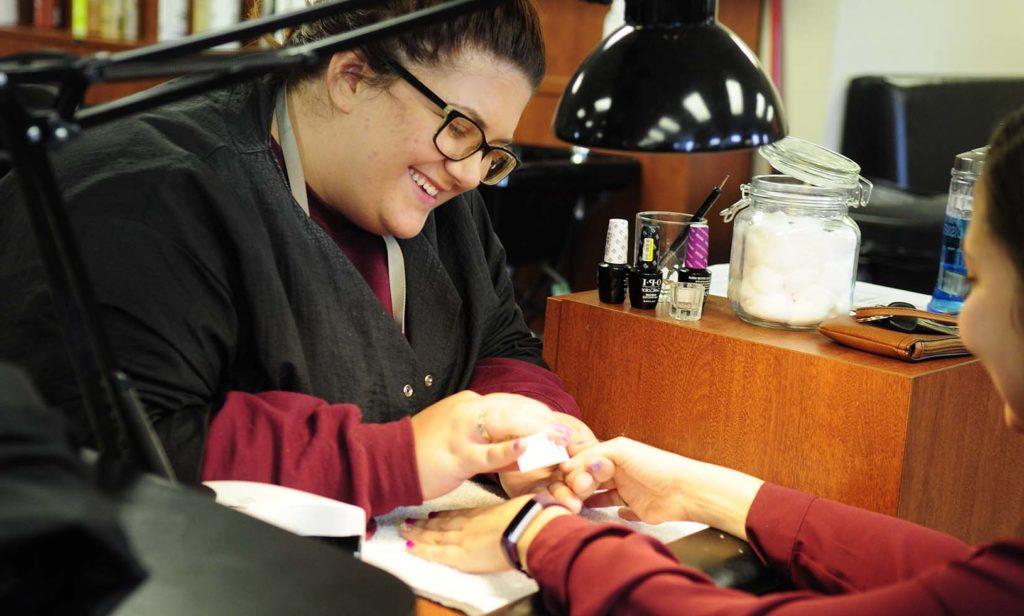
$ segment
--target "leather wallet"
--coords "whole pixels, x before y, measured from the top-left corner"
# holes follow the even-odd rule
[[[958,334],[956,316],[932,313],[910,308],[879,306],[856,309],[853,315],[836,317],[823,322],[818,328],[821,333],[838,343],[872,353],[911,362],[934,358],[970,355]],[[893,322],[894,316],[898,321],[899,328]]]

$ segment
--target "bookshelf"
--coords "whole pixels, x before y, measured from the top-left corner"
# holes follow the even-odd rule
[[[80,55],[88,55],[103,51],[123,51],[154,43],[159,39],[160,0],[131,0],[138,15],[137,38],[131,40],[120,37],[103,38],[92,27],[86,36],[72,36],[70,9],[73,0],[45,0],[65,12],[58,26],[35,26],[35,4],[41,0],[18,0],[18,25],[0,25],[0,57],[41,50],[58,50]],[[103,84],[90,88],[85,102],[90,105],[108,101],[128,95],[155,85],[158,81]],[[192,23],[193,13],[197,2],[238,3],[240,16],[246,16],[257,0],[188,0],[188,24]],[[91,7],[100,4],[99,0],[87,0]]]

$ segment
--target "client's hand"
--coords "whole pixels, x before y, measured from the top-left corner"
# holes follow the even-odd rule
[[[541,432],[547,433],[552,440],[562,443],[570,442],[571,433],[555,421],[555,414],[545,405],[532,399],[513,394],[498,393],[482,396],[470,391],[463,391],[439,401],[411,418],[416,459],[423,499],[428,500],[446,494],[474,475],[514,468],[517,457],[523,453],[522,443],[517,438]]]
[[[582,507],[582,500],[564,482],[563,473],[557,469],[541,469],[524,473],[516,470],[500,473],[499,480],[507,495],[513,497],[525,494],[532,494],[545,491],[574,513],[578,513]],[[570,415],[553,412],[553,419],[571,430],[571,441],[566,445],[571,457],[587,448],[596,445],[598,441],[588,426],[578,419]]]
[[[674,520],[689,520],[701,522],[746,539],[745,523],[751,504],[764,481],[734,470],[682,457],[623,437],[619,437],[591,447],[561,465],[567,483],[579,495],[585,498],[588,506],[622,506],[620,517],[654,523]],[[605,492],[593,493],[597,488],[608,488]]]
[[[461,570],[476,573],[492,572],[512,569],[512,565],[502,549],[500,543],[502,533],[530,497],[522,496],[501,504],[488,507],[440,512],[437,516],[427,520],[408,521],[400,527],[400,534],[408,540],[407,546],[410,552],[426,559],[443,563]],[[530,524],[517,542],[520,559],[524,564],[529,546],[536,534],[553,518],[571,513],[562,507],[552,506],[544,509]]]

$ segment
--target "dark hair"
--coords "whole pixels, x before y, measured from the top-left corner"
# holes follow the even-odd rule
[[[456,53],[468,50],[486,52],[519,68],[534,89],[538,86],[545,72],[545,51],[538,15],[529,0],[507,0],[491,7],[417,29],[408,33],[365,45],[361,49],[371,70],[386,82],[394,78],[385,61],[390,60],[433,66],[452,59]],[[341,15],[302,26],[292,31],[287,38],[287,45],[301,45],[383,20],[440,4],[443,0],[387,0],[378,5],[347,12]],[[291,77],[303,77],[318,74],[318,70]],[[323,0],[312,0],[314,4]]]
[[[1020,289],[1024,292],[1024,108],[1020,108],[1004,119],[993,135],[985,163],[985,182],[987,201],[987,226],[1001,242],[1010,255],[1021,283]],[[1024,306],[1020,312],[1024,318]]]

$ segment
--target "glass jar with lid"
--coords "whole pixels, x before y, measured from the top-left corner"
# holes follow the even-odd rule
[[[860,176],[860,167],[854,161],[818,145],[791,136],[780,141],[760,148],[759,152],[781,173],[757,176],[741,187],[741,200],[722,212],[723,217],[734,224],[729,277],[728,296],[733,309],[741,319],[758,325],[791,329],[813,329],[830,317],[848,313],[852,306],[861,231],[848,214],[849,208],[867,205],[873,185]]]

